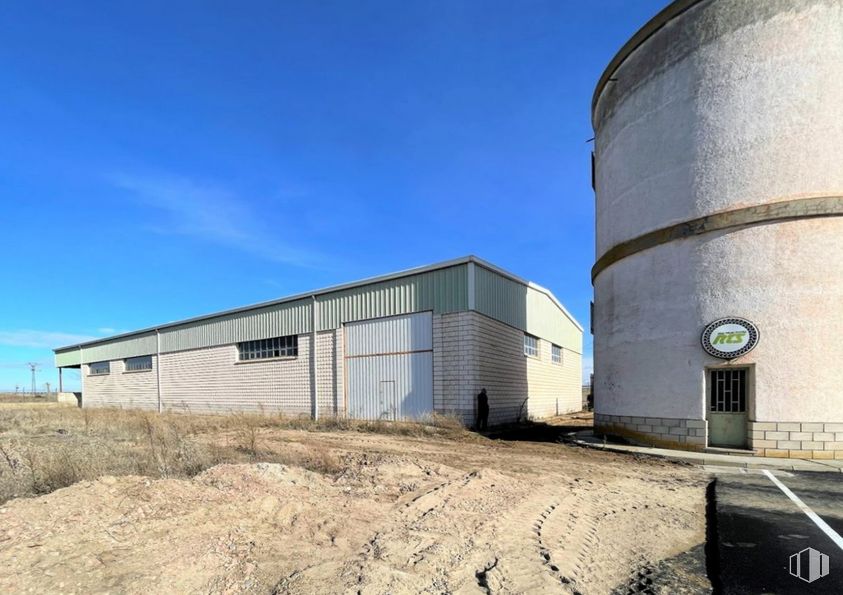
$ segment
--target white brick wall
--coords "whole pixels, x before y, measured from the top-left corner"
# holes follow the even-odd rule
[[[342,329],[317,334],[317,388],[320,416],[332,416],[344,411],[342,385]]]
[[[155,369],[157,365],[156,357],[152,356],[153,369],[149,371],[138,371],[126,372],[123,360],[110,361],[110,373],[106,375],[89,375],[89,365],[84,365],[81,373],[85,375],[84,382],[83,406],[98,407],[114,407],[137,408],[157,410],[157,385]]]
[[[253,411],[283,412],[290,415],[311,413],[309,353],[310,355],[310,335],[299,335],[298,340],[298,357],[244,362],[237,362],[237,346],[233,345],[162,354],[161,380],[163,405],[165,410],[188,410],[194,412]]]
[[[562,365],[551,362],[551,343],[540,339],[540,358],[528,358],[523,353],[523,332],[473,311],[434,316],[434,403],[438,411],[455,413],[461,416],[465,423],[473,424],[475,419],[475,398],[481,388],[486,388],[489,396],[491,424],[507,423],[526,417],[540,418],[581,409],[581,355],[564,349]]]
[[[161,382],[162,404],[165,410],[201,412],[254,411],[281,412],[292,415],[311,414],[310,374],[309,366],[310,348],[310,335],[299,335],[299,354],[297,358],[244,362],[237,362],[237,345],[232,345],[161,354]],[[153,356],[153,371],[123,373],[123,360],[110,361],[111,374],[85,377],[83,406],[106,406],[157,409],[156,357]],[[333,415],[343,410],[342,329],[317,334],[318,375],[317,380],[320,415]]]
[[[544,340],[540,340],[540,359],[527,358],[528,383],[530,398],[528,405],[528,413],[531,418],[541,418],[582,410],[581,379],[581,354],[562,348],[562,364],[553,363],[551,357],[552,344]]]
[[[446,315],[434,315],[433,322],[434,409],[438,412],[460,416],[467,424],[474,418],[473,389],[476,380],[474,376],[475,370],[474,356],[471,346],[471,312],[460,312]]]

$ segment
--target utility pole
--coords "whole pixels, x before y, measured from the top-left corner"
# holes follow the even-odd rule
[[[35,396],[36,390],[36,370],[39,364],[34,362],[30,362],[26,364],[30,367],[31,373],[31,394]]]

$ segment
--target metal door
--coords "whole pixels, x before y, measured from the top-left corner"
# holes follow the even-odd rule
[[[747,385],[748,371],[745,367],[709,370],[708,405],[708,441],[710,446],[746,448],[747,443]]]
[[[381,379],[379,389],[379,399],[381,412],[380,419],[396,420],[399,406],[396,400],[395,381],[391,380],[385,381]]]
[[[433,413],[433,402],[432,313],[423,313],[350,323],[345,326],[346,403],[349,417],[361,419],[385,419],[390,420],[417,419]]]

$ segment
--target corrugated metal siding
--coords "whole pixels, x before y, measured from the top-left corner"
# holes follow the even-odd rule
[[[345,357],[426,350],[432,349],[432,316],[430,312],[405,316],[400,316],[377,320],[350,324],[345,327],[347,345]]]
[[[426,311],[444,312],[463,311],[467,309],[467,265],[464,264],[336,292],[319,297],[320,330],[335,330],[347,322]],[[166,353],[231,344],[242,341],[309,333],[311,329],[311,298],[305,298],[295,301],[197,321],[160,330],[161,352]],[[84,347],[84,362],[119,359],[127,357],[156,353],[155,337],[154,333],[138,337],[130,337]],[[74,350],[56,354],[56,363],[60,366],[77,365],[80,361]]]
[[[297,301],[195,322],[182,326],[161,330],[161,352],[171,352],[230,344],[242,341],[263,339],[281,336],[304,334],[310,332],[310,299],[302,299]]]
[[[566,348],[581,353],[582,349],[582,333],[545,293],[502,276],[481,266],[475,266],[475,278],[476,296],[475,307],[478,312]]]
[[[465,264],[333,293],[319,298],[320,330],[328,330],[338,328],[347,322],[427,311],[442,313],[468,310],[468,300],[467,265]]]
[[[334,330],[349,322],[428,311],[438,314],[467,311],[469,302],[468,264],[459,264],[409,276],[338,291],[318,297],[319,330]],[[311,332],[311,298],[303,298],[294,301],[187,323],[161,330],[161,352],[166,353],[231,344],[244,341]],[[475,265],[476,311],[577,352],[581,352],[582,333],[560,310],[546,294],[500,275],[480,265]],[[83,349],[84,363],[156,353],[156,340],[153,332],[88,346]],[[79,359],[74,349],[56,354],[56,364],[60,366],[79,365]]]
[[[156,353],[156,338],[154,333],[138,336],[134,336],[102,343],[82,348],[82,358],[81,363],[89,363],[103,361],[111,361],[141,355],[150,355]],[[56,365],[60,367],[80,364],[80,349],[76,349],[56,354]]]
[[[349,324],[344,328],[346,348],[345,360],[348,380],[348,412],[351,417],[363,419],[417,419],[433,412],[433,364],[432,313],[425,312],[416,314]]]
[[[381,419],[394,420],[417,419],[433,413],[433,388],[432,351],[418,353],[346,359],[348,384],[348,412],[350,417],[360,419]]]
[[[527,296],[527,309],[526,332],[547,340],[576,353],[582,353],[582,332],[559,308],[545,293],[528,287]]]
[[[75,366],[81,364],[79,349],[77,348],[71,350],[55,353],[55,367],[62,367]]]
[[[476,291],[475,306],[476,310],[490,317],[525,331],[527,316],[527,287],[497,274],[480,266],[475,266],[475,285]]]

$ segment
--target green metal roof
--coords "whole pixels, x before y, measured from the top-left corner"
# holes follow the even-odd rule
[[[583,329],[549,291],[515,276],[473,256],[457,259],[235,309],[229,310],[55,349],[58,367],[157,353],[156,334],[160,335],[160,349],[162,353],[235,343],[240,341],[311,332],[311,305],[316,300],[318,312],[317,330],[330,330],[352,321],[424,311],[440,313],[474,310],[566,346],[574,333]],[[474,282],[470,281],[469,266],[473,267]],[[480,296],[471,303],[470,294]]]

